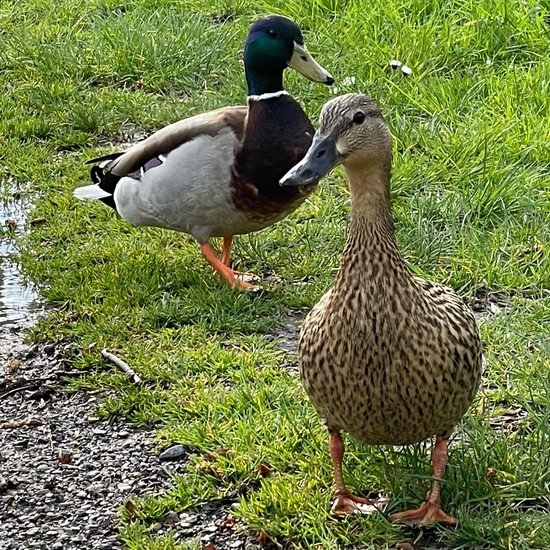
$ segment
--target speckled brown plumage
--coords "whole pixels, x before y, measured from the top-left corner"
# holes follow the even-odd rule
[[[300,365],[304,387],[330,430],[345,430],[368,443],[403,445],[417,442],[433,435],[449,436],[457,422],[462,418],[473,398],[478,384],[480,346],[473,314],[450,289],[412,277],[398,253],[390,228],[355,219],[350,226],[350,233],[335,285],[311,311],[303,325],[300,344]]]
[[[343,450],[339,432],[345,430],[365,442],[375,444],[405,445],[419,442],[435,435],[438,441],[434,454],[434,479],[442,474],[446,458],[446,441],[472,402],[480,381],[482,362],[481,342],[473,313],[451,289],[413,276],[406,267],[395,242],[389,195],[391,142],[390,134],[376,106],[363,95],[350,94],[333,100],[323,108],[318,134],[333,139],[348,179],[352,198],[352,217],[347,241],[334,287],[326,293],[308,315],[302,328],[299,351],[301,377],[306,391],[331,434],[331,451],[335,465],[336,496],[335,513],[340,514],[359,511],[356,505],[365,501],[349,494],[341,479],[341,457]],[[418,510],[396,515],[395,519],[417,523],[454,522],[439,508],[439,482],[437,479],[428,503]],[[309,154],[302,164],[308,169],[315,165],[314,157],[326,155],[311,154],[312,164],[308,163]],[[361,124],[350,122],[357,112],[365,115]],[[343,496],[352,500],[337,499]]]

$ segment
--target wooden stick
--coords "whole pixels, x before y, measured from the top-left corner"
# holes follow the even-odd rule
[[[101,350],[101,354],[104,359],[109,361],[122,370],[130,379],[133,384],[139,385],[143,383],[142,379],[138,375],[126,362],[116,356],[105,349]]]
[[[32,384],[21,386],[15,388],[0,394],[0,399],[3,399],[11,395],[24,391],[38,389],[39,385],[35,383],[33,384]]]
[[[44,424],[41,420],[37,418],[23,419],[9,421],[2,424],[0,426],[1,429],[18,429],[22,427],[29,426],[38,426]]]

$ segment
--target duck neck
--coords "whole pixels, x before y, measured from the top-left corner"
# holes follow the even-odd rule
[[[359,167],[345,167],[352,199],[351,220],[347,241],[342,258],[340,270],[337,277],[337,285],[349,285],[351,279],[379,288],[380,279],[386,277],[401,276],[408,277],[408,271],[400,254],[395,241],[393,219],[391,214],[390,183],[390,167],[389,162],[382,166],[376,165],[366,165]]]
[[[245,65],[245,72],[249,96],[260,96],[264,94],[270,94],[283,91],[283,70],[278,71],[272,69],[264,72],[254,71]]]
[[[352,206],[351,212],[352,216],[352,224],[366,225],[377,223],[393,225],[389,184],[390,178],[389,166],[381,166],[377,164],[369,164],[358,166],[348,166],[344,167],[349,184]]]

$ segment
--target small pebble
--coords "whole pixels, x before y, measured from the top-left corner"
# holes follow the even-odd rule
[[[183,445],[178,444],[171,447],[162,452],[159,456],[159,460],[164,461],[177,459],[186,455],[188,451]]]
[[[164,524],[168,524],[173,525],[174,523],[179,521],[179,516],[177,512],[171,511],[164,517],[163,522]]]

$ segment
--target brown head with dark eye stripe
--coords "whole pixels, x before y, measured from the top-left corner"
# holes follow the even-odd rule
[[[379,109],[375,102],[367,96],[360,94],[348,94],[334,98],[326,103],[320,116],[318,133],[332,138],[336,144],[336,148],[342,159],[342,164],[351,164],[357,162],[368,162],[369,158],[381,159],[391,154],[391,135]]]
[[[379,166],[389,174],[391,162],[391,135],[378,107],[373,100],[362,94],[347,94],[334,98],[325,104],[320,115],[319,126],[311,146],[303,159],[279,181],[285,187],[304,185],[317,180],[328,173],[333,168],[341,163],[347,168],[360,167],[364,169],[370,166]]]

